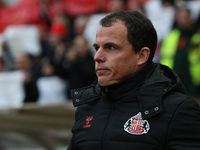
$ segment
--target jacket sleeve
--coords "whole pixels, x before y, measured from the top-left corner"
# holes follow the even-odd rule
[[[200,148],[200,107],[197,102],[191,99],[188,99],[180,104],[174,114],[171,121],[170,126],[169,124],[168,135],[167,134],[168,139],[166,145],[167,145],[166,148],[168,150],[199,150]]]

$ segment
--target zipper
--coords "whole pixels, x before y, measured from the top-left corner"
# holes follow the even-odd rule
[[[109,130],[111,125],[112,119],[115,113],[114,108],[114,103],[110,103],[111,106],[110,107],[111,111],[110,112],[109,118],[106,125],[103,135],[102,144],[102,150],[106,150],[106,145],[108,140],[107,139],[109,134]]]

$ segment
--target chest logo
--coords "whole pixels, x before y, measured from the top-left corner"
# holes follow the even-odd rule
[[[140,135],[148,133],[148,132],[150,128],[149,124],[147,120],[142,120],[142,116],[140,111],[138,114],[134,116],[129,119],[128,120],[124,125],[124,130],[129,133],[132,134],[136,135]]]
[[[91,127],[90,121],[93,119],[93,116],[90,116],[86,118],[86,125],[83,125],[83,128],[86,128]]]

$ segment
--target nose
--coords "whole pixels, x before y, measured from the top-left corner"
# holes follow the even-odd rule
[[[94,57],[94,61],[97,62],[104,62],[105,60],[105,54],[102,49],[103,48],[99,48],[97,52],[96,50],[96,53]]]

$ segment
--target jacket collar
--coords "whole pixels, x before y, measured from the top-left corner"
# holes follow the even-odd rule
[[[124,79],[117,83],[107,86],[100,86],[102,93],[101,93],[105,100],[111,102],[115,102],[119,100],[122,100],[129,95],[131,96],[135,95],[135,93],[143,83],[147,77],[151,74],[154,69],[154,67],[153,63],[151,63],[143,68],[139,71]]]

